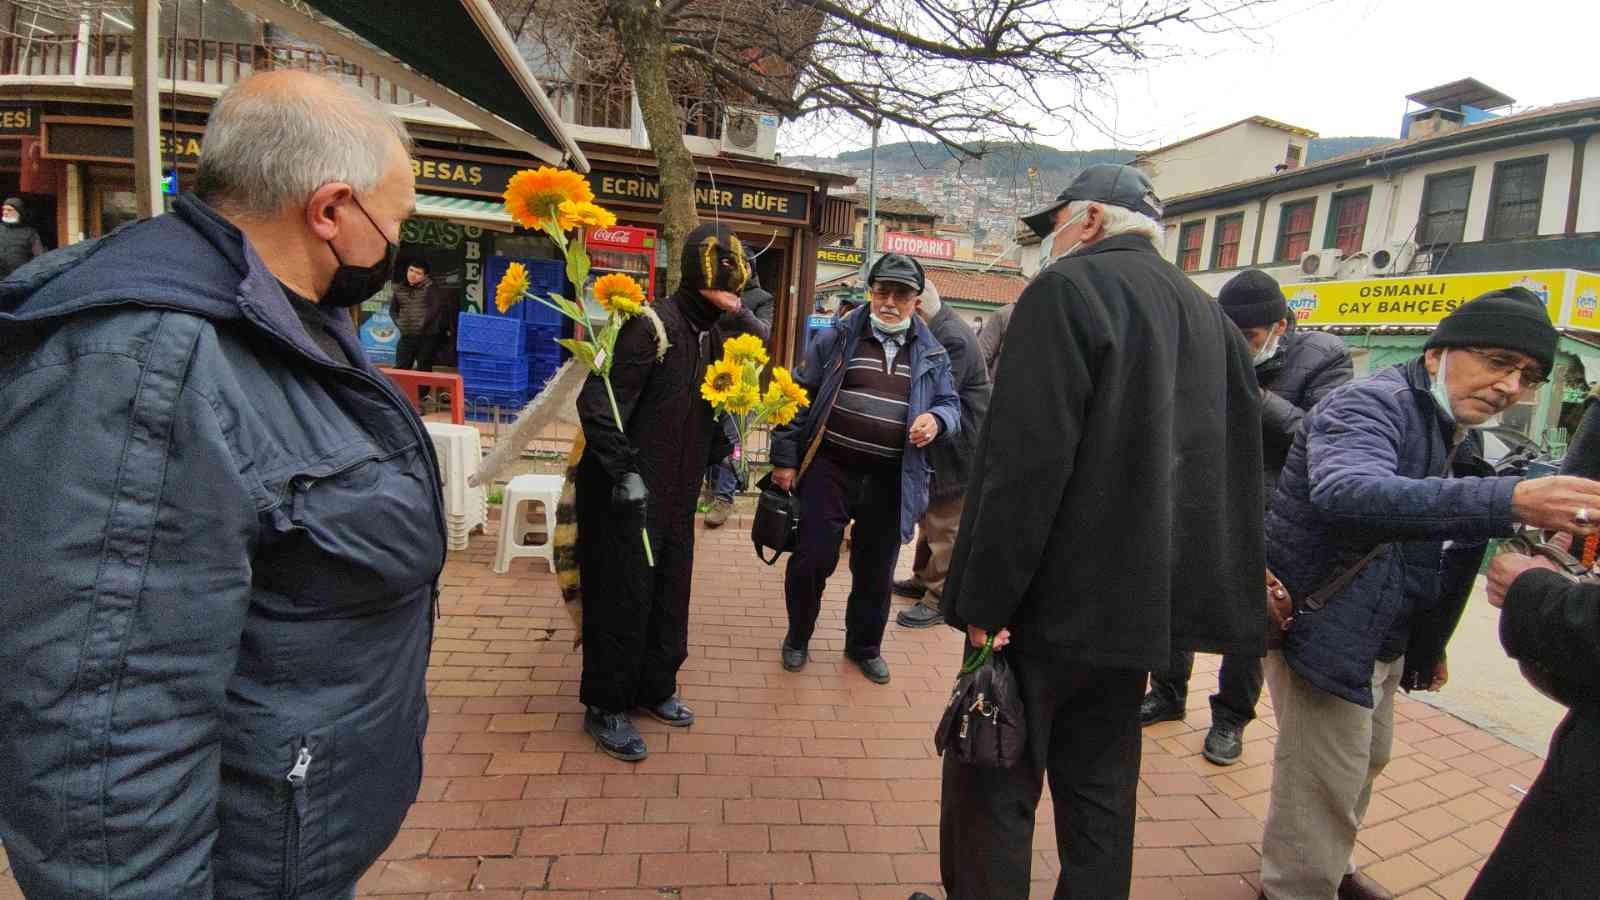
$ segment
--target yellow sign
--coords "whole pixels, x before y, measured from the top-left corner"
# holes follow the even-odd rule
[[[1600,330],[1600,291],[1600,275],[1583,272],[1574,272],[1575,281],[1572,293],[1573,298],[1569,320],[1571,327],[1592,330]]]
[[[1552,323],[1561,323],[1569,274],[1595,278],[1566,270],[1546,270],[1303,283],[1282,285],[1283,292],[1299,324],[1310,326],[1432,326],[1460,305],[1484,293],[1513,286],[1526,287],[1544,302]],[[1592,327],[1600,329],[1600,315],[1591,310]],[[1574,321],[1574,327],[1586,327]]]

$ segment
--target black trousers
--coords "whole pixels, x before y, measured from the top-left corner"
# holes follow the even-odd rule
[[[984,769],[963,765],[947,754],[943,770],[940,833],[940,867],[948,900],[1026,900],[1030,894],[1035,816],[1046,776],[1050,782],[1061,867],[1054,900],[1113,900],[1129,896],[1141,750],[1139,707],[1145,683],[1145,672],[1057,663],[1009,651],[1005,655],[1020,684],[1029,748],[1020,763],[1009,769]]]
[[[786,567],[785,590],[789,622],[786,643],[795,648],[807,648],[814,631],[827,581],[836,569],[845,527],[854,520],[850,550],[851,590],[847,600],[845,654],[857,659],[877,658],[888,617],[894,567],[900,550],[900,466],[888,465],[867,469],[848,467],[821,451],[803,477],[798,488],[800,525],[796,548]]]
[[[1467,894],[1467,900],[1559,900],[1600,897],[1600,863],[1593,850],[1600,839],[1600,713],[1600,708],[1593,704],[1573,709],[1555,731],[1546,763],[1512,817],[1499,842]]]
[[[441,339],[439,334],[402,335],[396,349],[396,368],[423,371],[432,371]]]
[[[1210,697],[1214,723],[1241,729],[1255,718],[1255,710],[1263,685],[1262,659],[1258,656],[1224,655],[1219,674],[1219,691]],[[1150,691],[1181,707],[1185,704],[1194,661],[1194,652],[1174,650],[1167,671],[1151,673]]]

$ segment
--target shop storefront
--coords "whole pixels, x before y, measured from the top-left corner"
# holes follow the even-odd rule
[[[1567,269],[1557,269],[1287,284],[1281,288],[1300,327],[1325,329],[1340,336],[1351,350],[1358,378],[1420,355],[1435,324],[1459,305],[1488,291],[1514,286],[1526,287],[1545,302],[1550,319],[1562,333],[1550,383],[1505,412],[1502,423],[1538,441],[1560,444],[1564,427],[1569,434],[1590,386],[1600,379],[1600,274]]]

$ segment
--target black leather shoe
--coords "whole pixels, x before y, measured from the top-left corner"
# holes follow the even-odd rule
[[[676,693],[665,700],[653,705],[640,707],[644,712],[651,717],[670,726],[677,727],[685,727],[691,725],[695,722],[695,715],[692,709],[685,705]]]
[[[896,620],[898,625],[909,628],[924,628],[944,624],[944,618],[941,612],[921,601],[919,601],[908,608],[897,613]]]
[[[638,761],[647,757],[648,750],[644,740],[631,720],[625,713],[610,713],[590,706],[585,712],[584,729],[594,739],[601,750],[612,757],[625,761]]]
[[[1394,895],[1385,889],[1374,880],[1358,871],[1345,874],[1336,893],[1339,900],[1394,900]]]
[[[1185,710],[1183,705],[1174,703],[1155,693],[1151,692],[1146,694],[1140,706],[1140,719],[1142,727],[1160,722],[1169,721],[1182,721],[1185,717]]]
[[[1214,723],[1208,731],[1203,748],[1203,756],[1212,763],[1221,766],[1232,765],[1238,761],[1242,753],[1242,728],[1222,723]]]
[[[913,578],[909,578],[893,582],[892,593],[897,596],[915,600],[919,600],[923,598],[926,592],[926,587]]]
[[[856,664],[866,678],[878,684],[887,684],[890,680],[890,674],[888,666],[881,656],[876,656],[866,659],[857,658],[846,654],[847,658]]]
[[[808,661],[808,651],[803,648],[797,649],[792,647],[785,641],[781,646],[781,659],[783,668],[788,671],[797,672],[803,669]]]

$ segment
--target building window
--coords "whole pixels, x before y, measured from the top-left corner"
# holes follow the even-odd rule
[[[1497,163],[1494,172],[1485,237],[1492,240],[1531,237],[1537,235],[1545,177],[1547,158],[1543,156]]]
[[[1183,224],[1180,231],[1178,261],[1180,270],[1187,272],[1195,271],[1200,268],[1202,244],[1205,224],[1203,220]]]
[[[1214,230],[1212,261],[1211,265],[1214,269],[1235,267],[1239,264],[1238,257],[1242,233],[1243,213],[1217,218]]]
[[[1425,181],[1421,220],[1418,229],[1420,235],[1419,243],[1423,245],[1442,245],[1459,242],[1463,238],[1474,173],[1471,168],[1429,176]]]
[[[1287,150],[1285,161],[1285,168],[1291,170],[1299,168],[1302,160],[1302,149],[1300,146],[1291,144]]]
[[[1345,257],[1353,256],[1361,251],[1371,195],[1371,188],[1334,194],[1327,227],[1328,234],[1324,246],[1338,247]]]
[[[1297,262],[1301,255],[1310,249],[1310,239],[1315,210],[1316,199],[1310,199],[1302,201],[1284,204],[1280,209],[1277,248],[1275,262]]]

